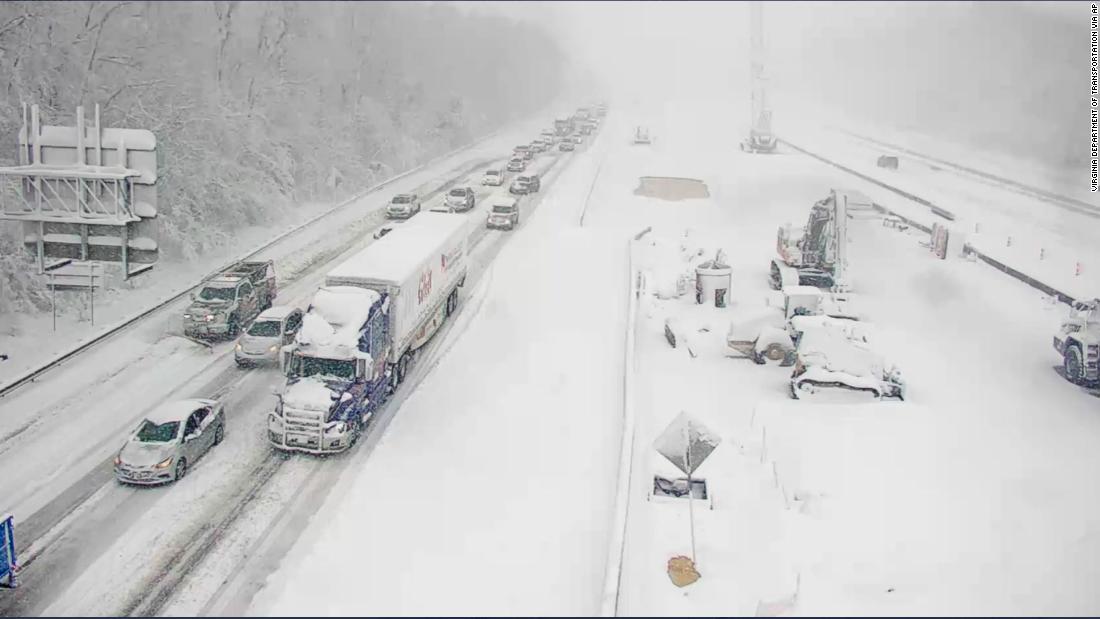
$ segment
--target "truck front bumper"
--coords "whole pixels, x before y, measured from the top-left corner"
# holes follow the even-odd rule
[[[350,431],[338,432],[318,430],[312,431],[287,430],[281,418],[273,414],[269,415],[268,434],[269,443],[277,450],[289,452],[301,452],[319,455],[339,453],[348,449],[352,443],[352,435]]]

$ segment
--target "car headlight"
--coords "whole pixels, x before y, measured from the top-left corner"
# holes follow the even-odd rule
[[[235,350],[238,351],[242,351],[243,349],[242,343],[238,342],[235,347]]]
[[[157,469],[163,469],[169,467],[173,461],[173,457],[170,456],[164,460],[156,464],[155,467]]]
[[[119,467],[122,463],[121,455],[120,454],[116,454],[114,458],[114,465]]]
[[[183,316],[184,319],[189,319],[191,318],[191,314],[187,313],[186,312]]]
[[[215,315],[211,314],[207,314],[204,318],[206,322],[211,322],[215,319]]]
[[[273,346],[269,347],[268,352],[274,353],[277,352],[278,348],[278,346],[276,345],[271,345]]]

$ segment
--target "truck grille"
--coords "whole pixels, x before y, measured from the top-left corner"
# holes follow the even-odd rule
[[[287,446],[301,446],[320,449],[325,413],[310,411],[302,411],[290,409],[284,409],[283,419]]]

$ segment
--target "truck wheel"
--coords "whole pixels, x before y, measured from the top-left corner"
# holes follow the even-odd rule
[[[1081,353],[1080,348],[1076,346],[1067,346],[1065,350],[1064,359],[1064,370],[1066,379],[1075,384],[1079,385],[1084,383],[1084,365]]]
[[[406,352],[399,360],[397,366],[397,384],[403,383],[406,377],[408,366],[409,354]]]
[[[446,303],[446,308],[445,312],[447,317],[450,317],[453,313],[457,306],[457,290],[453,290],[448,297]]]

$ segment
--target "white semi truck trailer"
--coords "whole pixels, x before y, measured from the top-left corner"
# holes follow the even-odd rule
[[[468,227],[465,215],[429,212],[419,214],[329,272],[308,309],[295,342],[281,351],[287,381],[269,418],[268,439],[276,449],[324,454],[342,451],[354,444],[377,410],[406,377],[416,351],[427,343],[458,305],[458,287],[465,282],[468,266]]]

